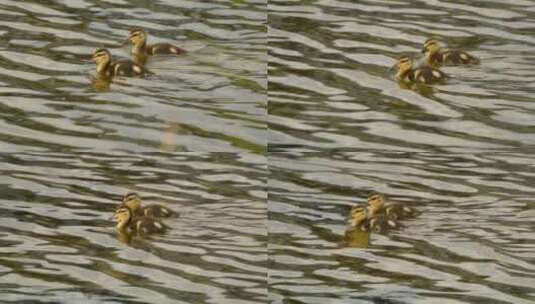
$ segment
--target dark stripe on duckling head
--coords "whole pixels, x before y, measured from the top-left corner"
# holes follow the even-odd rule
[[[104,56],[111,58],[111,53],[106,49],[98,49],[94,51],[92,55],[91,55],[93,59]]]
[[[145,34],[146,33],[144,29],[140,28],[134,28],[129,31],[129,36],[133,36],[141,34]]]
[[[136,198],[140,196],[135,192],[127,192],[123,197],[123,201],[133,198]]]
[[[110,54],[110,52],[106,49],[101,48],[96,50],[92,53],[95,55],[98,54]]]
[[[145,33],[145,30],[139,27],[134,27],[136,28],[131,28],[129,33],[130,35],[140,33]]]
[[[412,59],[408,56],[403,56],[399,57],[397,64],[395,66],[399,67],[402,64],[408,63],[412,62]]]
[[[438,43],[438,40],[435,38],[429,38],[424,42],[424,46],[425,45],[431,42]]]

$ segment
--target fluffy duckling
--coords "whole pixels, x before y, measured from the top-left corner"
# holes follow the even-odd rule
[[[403,205],[399,203],[388,203],[384,195],[380,194],[372,194],[368,199],[368,204],[369,214],[368,214],[370,218],[383,214],[386,216],[387,221],[391,220],[396,221],[414,217],[418,214],[417,210],[411,207]]]
[[[350,212],[349,217],[347,224],[346,231],[368,231],[367,211],[366,209],[362,207],[357,205],[358,206],[353,206]]]
[[[397,69],[396,78],[399,81],[406,83],[433,84],[437,83],[442,82],[447,78],[446,74],[437,69],[431,67],[425,66],[419,67],[413,70],[413,61],[410,57],[406,56],[402,56],[394,66],[395,69]]]
[[[153,204],[142,207],[141,204],[141,199],[137,193],[133,192],[127,192],[124,196],[121,204],[119,208],[123,207],[127,207],[132,210],[133,214],[137,216],[160,217],[170,217],[174,215],[174,212],[170,209],[161,205],[157,204]]]
[[[390,230],[398,229],[400,226],[399,222],[394,218],[392,218],[385,214],[377,214],[368,218],[368,229],[375,232],[380,233],[384,233],[389,231]]]
[[[430,38],[425,41],[422,51],[425,55],[426,61],[429,66],[436,67],[447,64],[455,65],[468,64],[479,64],[479,59],[463,51],[459,50],[448,50],[441,51],[440,43],[436,39]]]
[[[92,60],[96,63],[97,69],[97,73],[101,76],[107,78],[112,78],[118,76],[124,76],[128,77],[141,76],[148,72],[140,65],[133,62],[129,60],[123,60],[112,62],[112,57],[110,52],[106,49],[97,49],[92,55]]]
[[[140,28],[136,28],[129,31],[128,39],[124,42],[127,43],[129,42],[133,45],[131,53],[137,58],[141,58],[146,60],[146,56],[159,55],[178,55],[187,53],[185,50],[172,45],[167,43],[161,43],[150,45],[147,44],[148,35],[146,31]]]
[[[150,217],[140,216],[134,216],[131,210],[125,206],[121,208],[117,209],[113,217],[113,221],[117,222],[116,228],[122,233],[129,235],[136,234],[145,235],[165,232],[167,228],[164,224]]]

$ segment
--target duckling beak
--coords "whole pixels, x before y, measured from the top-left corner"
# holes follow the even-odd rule
[[[421,53],[425,53],[427,49],[424,47],[421,51]]]
[[[121,43],[121,47],[122,47],[130,43],[130,39],[128,38]]]

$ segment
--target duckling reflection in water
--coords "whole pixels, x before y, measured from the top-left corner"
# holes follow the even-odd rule
[[[413,61],[410,57],[406,56],[401,56],[393,67],[397,70],[396,77],[397,80],[402,83],[410,83],[423,84],[427,85],[436,84],[445,81],[447,77],[444,73],[437,69],[428,66],[424,66],[413,69]]]
[[[369,246],[369,229],[367,219],[367,213],[366,209],[362,207],[357,205],[352,207],[347,222],[346,229],[344,237],[344,246],[364,248]]]
[[[147,235],[161,233],[165,232],[168,228],[164,224],[157,220],[151,217],[141,216],[135,216],[130,209],[126,207],[123,207],[116,210],[113,216],[113,220],[117,223],[116,227],[119,232],[127,236],[136,235]]]
[[[159,55],[181,55],[186,53],[185,50],[167,43],[159,43],[151,45],[147,45],[148,36],[147,32],[139,27],[134,29],[130,30],[128,37],[124,44],[129,42],[133,45],[131,52],[134,58],[134,61],[143,66],[146,62],[148,56]]]
[[[141,199],[137,193],[133,192],[129,192],[124,195],[121,205],[118,207],[121,208],[126,207],[130,209],[135,216],[161,217],[170,217],[176,214],[172,210],[164,206],[157,204],[152,204],[142,207]]]
[[[148,72],[144,67],[129,60],[112,61],[112,57],[110,52],[105,49],[97,49],[92,55],[92,59],[95,63],[97,67],[96,69],[99,76],[105,79],[110,79],[114,77],[120,76],[131,77],[142,76],[148,73]]]
[[[441,50],[440,42],[434,38],[430,38],[425,41],[422,51],[424,53],[427,64],[432,67],[438,67],[449,64],[450,65],[479,64],[479,59],[463,51],[459,50]]]

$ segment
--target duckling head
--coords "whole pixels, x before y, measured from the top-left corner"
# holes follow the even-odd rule
[[[127,226],[132,217],[132,213],[129,208],[125,207],[116,210],[114,215],[113,216],[113,221],[118,223],[117,224],[117,229],[122,230]]]
[[[397,62],[394,66],[394,68],[398,70],[396,76],[399,79],[403,78],[403,77],[406,73],[412,69],[412,59],[407,56],[403,56],[399,58]]]
[[[422,48],[422,53],[424,53],[426,57],[427,57],[431,56],[440,50],[440,44],[436,39],[432,38],[430,38],[425,41],[423,49]]]
[[[111,53],[106,49],[98,49],[93,52],[92,57],[92,61],[94,61],[97,66],[97,72],[100,73],[106,72],[105,71],[111,60]]]
[[[374,217],[373,216],[381,211],[385,204],[385,197],[381,194],[374,194],[368,197],[368,202],[370,214],[370,217]]]
[[[134,213],[141,207],[141,200],[138,194],[134,192],[129,192],[124,195],[122,203],[122,206],[126,206],[128,208]]]
[[[351,209],[348,223],[349,227],[353,228],[358,227],[363,225],[367,218],[366,209],[359,206],[355,206]]]
[[[128,40],[129,41],[136,47],[140,47],[144,45],[145,45],[147,39],[147,35],[146,31],[140,28],[135,28],[129,31]]]

